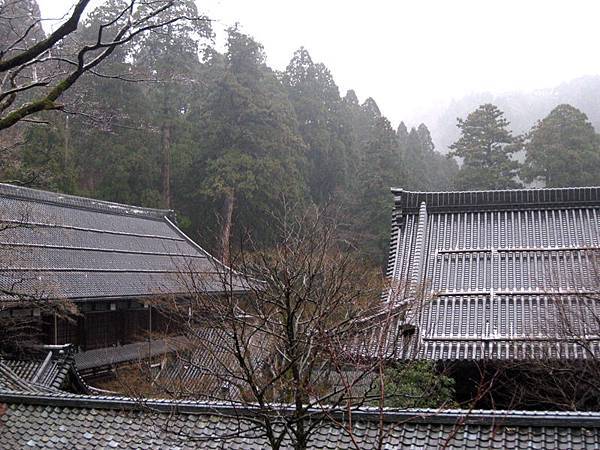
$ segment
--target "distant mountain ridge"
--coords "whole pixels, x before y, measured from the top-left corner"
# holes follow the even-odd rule
[[[424,116],[422,121],[426,123],[429,128],[437,150],[443,153],[448,153],[448,147],[459,137],[459,132],[455,122],[458,117],[464,118],[478,106],[484,103],[493,103],[504,111],[514,133],[519,134],[527,131],[539,120],[543,118],[556,106],[563,103],[569,104],[581,110],[587,115],[597,132],[600,132],[600,75],[577,78],[559,85],[553,88],[543,89],[527,92],[517,92],[500,94],[484,93],[473,94],[451,102],[447,107],[439,111],[434,110]]]

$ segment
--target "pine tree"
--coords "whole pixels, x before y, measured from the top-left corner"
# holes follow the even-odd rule
[[[120,47],[96,69],[111,78],[85,76],[63,96],[69,102],[68,114],[52,115],[49,126],[32,128],[17,160],[0,161],[0,170],[14,179],[31,179],[44,188],[151,207],[174,206],[184,227],[203,243],[209,247],[227,249],[229,236],[239,237],[248,230],[258,244],[271,245],[271,217],[283,209],[283,202],[295,205],[300,212],[310,203],[325,203],[332,198],[348,212],[348,240],[357,242],[361,253],[381,263],[389,238],[390,186],[422,190],[445,189],[454,164],[436,152],[426,125],[408,131],[402,123],[396,133],[371,97],[361,105],[353,90],[342,98],[330,72],[323,64],[314,63],[305,49],[298,50],[284,73],[276,73],[267,66],[262,45],[233,28],[230,32],[225,55],[206,47],[200,59],[197,52],[210,29],[194,30],[183,24],[168,33],[150,33],[136,44]],[[95,39],[99,24],[110,22],[123,7],[125,0],[108,0],[90,14],[74,36],[80,44]],[[73,56],[69,41],[59,48],[61,56]],[[189,15],[196,15],[194,3],[186,0],[177,6],[190,8]],[[158,82],[129,82],[115,78],[158,80]]]
[[[484,104],[468,115],[465,120],[459,118],[457,126],[461,131],[461,136],[455,143],[450,146],[450,155],[462,159],[462,166],[455,178],[455,186],[460,189],[475,190],[516,188],[521,185],[516,179],[519,163],[512,158],[514,153],[522,148],[521,139],[513,136],[508,128],[509,123],[500,109],[493,104]]]
[[[24,0],[12,1],[0,0],[0,61],[4,61],[16,56],[25,48],[33,46],[36,42],[44,39],[45,35],[42,25],[40,9],[36,0]],[[40,178],[47,178],[48,172],[42,175],[39,170],[33,173],[17,148],[20,142],[29,142],[29,124],[22,122],[13,126],[10,130],[6,129],[0,132],[0,181],[6,181],[21,180],[29,183]],[[0,83],[0,113],[9,111],[12,105],[19,106],[28,102],[33,98],[32,89],[26,89],[17,93],[9,94],[4,92],[20,86],[26,86],[39,81],[47,66],[41,65],[27,65],[12,73],[3,73]],[[32,157],[37,160],[44,157]]]
[[[522,173],[523,178],[528,182],[541,181],[547,187],[560,187],[594,185],[600,184],[600,140],[593,127],[585,114],[572,106],[563,103],[555,108],[531,130],[526,147],[527,154]]]
[[[172,171],[173,149],[181,131],[182,117],[189,109],[189,103],[195,84],[194,74],[198,71],[200,42],[212,36],[212,30],[209,19],[173,22],[156,33],[148,33],[137,47],[134,57],[137,66],[146,68],[147,78],[159,81],[147,90],[146,94],[152,101],[152,119],[160,133],[161,192],[163,206],[168,208],[172,207]],[[197,7],[193,0],[180,0],[170,9],[166,18],[179,16],[198,17]],[[142,3],[136,14],[143,16],[154,6],[151,2],[147,4]]]
[[[265,63],[265,56],[261,45],[236,29],[230,29],[225,59],[213,54],[213,60],[207,61],[208,96],[192,112],[191,117],[196,123],[194,139],[202,149],[197,152],[191,165],[186,184],[196,188],[189,196],[189,213],[201,224],[213,219],[198,206],[203,204],[218,210],[223,224],[220,246],[225,258],[229,245],[230,231],[238,235],[244,231],[243,224],[252,224],[254,239],[264,242],[269,238],[269,224],[273,213],[281,209],[284,199],[292,203],[303,200],[305,193],[305,149],[292,106],[282,85]]]
[[[156,181],[160,178],[156,168],[157,161],[153,149],[155,141],[154,133],[137,130],[147,124],[147,98],[144,83],[130,82],[95,76],[84,77],[67,95],[78,105],[76,115],[64,117],[57,126],[62,131],[64,152],[72,157],[72,164],[76,167],[78,182],[77,193],[116,201],[154,206],[162,206],[158,198],[159,187]],[[114,26],[106,29],[104,33],[113,33],[127,18],[118,18],[118,12],[127,6],[125,0],[109,0],[93,10],[86,19],[83,27],[77,31],[76,37],[79,42],[91,43],[95,40],[101,24],[116,21]],[[140,77],[132,60],[133,45],[126,45],[115,50],[112,56],[99,66],[98,71],[103,74],[132,80]]]
[[[411,128],[410,133],[402,122],[397,131],[398,140],[403,152],[403,159],[406,173],[406,177],[402,187],[411,190],[423,191],[438,190],[450,190],[451,182],[459,169],[455,160],[436,151],[430,132],[425,124],[421,124],[416,128]]]
[[[360,243],[361,252],[375,262],[383,265],[385,252],[389,237],[390,202],[390,188],[394,186],[402,186],[405,179],[401,150],[395,132],[387,118],[382,116],[376,103],[372,98],[368,98],[360,107],[352,91],[346,95],[345,101],[355,134],[358,158],[357,171],[345,200],[349,210],[351,233]]]
[[[452,189],[452,182],[458,171],[458,165],[454,159],[448,155],[444,155],[436,151],[430,132],[426,125],[422,123],[417,127],[417,133],[422,150],[424,154],[426,169],[426,175],[427,185],[424,190],[433,190],[442,191]]]
[[[39,6],[36,0],[14,0],[10,1],[0,0],[0,59],[5,60],[17,55],[25,48],[34,46],[38,41],[42,40],[46,37],[42,25],[42,19]],[[33,67],[24,66],[10,81],[18,86],[21,80],[36,80],[38,76],[37,72],[38,67],[34,65]],[[28,99],[28,97],[23,97],[23,99]]]
[[[295,52],[281,80],[288,92],[299,123],[299,128],[307,147],[307,155],[309,166],[309,185],[312,197],[317,204],[324,204],[340,189],[346,185],[349,175],[348,171],[349,155],[351,144],[350,127],[341,113],[343,107],[338,88],[329,71],[323,64],[313,62],[307,50],[302,47]]]
[[[69,113],[51,116],[47,138],[40,129],[32,133],[23,152],[24,168],[42,175],[35,178],[36,186],[116,201],[154,207],[169,206],[171,159],[176,163],[175,171],[180,170],[181,154],[194,148],[185,119],[189,105],[197,86],[198,47],[210,33],[209,21],[192,21],[179,21],[168,27],[169,33],[159,32],[146,34],[134,44],[120,46],[96,68],[104,77],[85,75],[64,96],[69,106]],[[72,58],[79,45],[95,43],[100,24],[115,23],[102,32],[108,37],[130,17],[119,15],[128,3],[123,0],[108,0],[92,10],[74,36],[74,42],[68,40],[58,48],[62,55]],[[197,17],[197,12],[193,1],[179,2],[166,12],[171,17],[180,16]],[[152,5],[145,3],[137,13],[141,14]],[[35,146],[40,154],[35,156],[28,149]]]
[[[406,146],[404,156],[405,163],[407,170],[406,180],[402,187],[410,190],[423,191],[429,190],[431,183],[430,181],[429,166],[431,155],[428,153],[434,150],[427,150],[427,144],[422,141],[423,135],[414,128],[411,128],[406,138]]]
[[[400,122],[396,132],[401,148],[405,149],[406,148],[408,144],[408,140],[409,132],[404,122]]]

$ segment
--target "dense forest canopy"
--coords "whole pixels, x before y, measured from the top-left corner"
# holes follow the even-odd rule
[[[327,65],[314,61],[306,48],[297,49],[284,71],[270,69],[262,45],[236,27],[230,28],[224,53],[214,49],[210,20],[168,23],[165,27],[140,34],[138,39],[121,45],[91,73],[84,73],[63,95],[64,109],[37,114],[38,123],[21,123],[0,133],[0,180],[125,203],[176,209],[180,224],[203,245],[222,256],[246,234],[265,246],[272,244],[269,222],[285,209],[334,204],[344,211],[348,242],[372,263],[383,263],[387,247],[391,206],[389,188],[395,186],[411,190],[498,189],[522,186],[524,182],[561,186],[599,183],[599,136],[583,113],[570,106],[561,105],[525,135],[514,134],[501,109],[486,103],[458,121],[459,134],[449,157],[437,152],[426,124],[410,129],[402,122],[396,127],[381,113],[374,98],[361,103],[353,90],[342,95]],[[77,53],[82,44],[93,42],[102,23],[120,23],[123,0],[109,0],[88,14],[74,33],[57,44],[56,50],[67,59]],[[36,0],[27,0],[26,19],[36,27],[32,39],[44,38]],[[194,0],[184,0],[167,13],[177,17],[199,16]],[[514,155],[527,151],[524,167]],[[11,34],[11,29],[0,29],[2,37]],[[572,167],[565,167],[564,160],[577,161]],[[557,166],[563,170],[560,176],[555,174]]]

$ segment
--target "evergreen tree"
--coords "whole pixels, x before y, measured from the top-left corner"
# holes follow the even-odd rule
[[[113,55],[99,66],[98,71],[103,74],[120,78],[114,79],[88,75],[68,94],[73,103],[78,105],[74,115],[64,117],[56,124],[63,134],[63,148],[66,164],[70,162],[75,168],[77,179],[77,193],[117,201],[157,207],[162,206],[159,200],[159,173],[157,169],[157,158],[153,149],[157,140],[150,127],[147,115],[148,105],[144,83],[124,81],[145,78],[137,69],[131,57],[135,50],[132,44],[116,49]],[[100,25],[114,21],[114,26],[106,29],[104,33],[114,33],[126,18],[122,18],[117,15],[126,5],[125,0],[110,0],[93,10],[76,36],[78,41],[92,43],[96,38]]]
[[[340,188],[345,186],[348,176],[349,150],[351,143],[349,124],[344,122],[344,117],[341,113],[342,103],[338,89],[328,69],[322,64],[314,63],[306,49],[302,48],[296,51],[283,76],[282,81],[287,89],[299,123],[299,128],[307,148],[307,157],[309,165],[309,185],[312,197],[318,204],[323,204]]]
[[[508,128],[509,124],[502,111],[493,104],[484,104],[468,115],[465,120],[459,118],[457,127],[461,130],[461,136],[455,143],[450,146],[450,156],[461,158],[463,164],[455,178],[455,186],[459,189],[471,189],[475,190],[515,188],[521,186],[516,179],[519,163],[512,158],[513,154],[522,148],[521,139],[513,136]]]
[[[454,181],[459,171],[459,167],[455,159],[448,155],[444,155],[438,152],[435,152],[434,157],[430,163],[432,173],[430,186],[428,188],[429,190],[446,191],[454,189]]]
[[[438,371],[433,363],[428,361],[418,361],[406,364],[393,364],[384,371],[384,383],[385,405],[389,407],[404,408],[435,408],[456,406],[455,380],[449,376]]]
[[[423,190],[431,190],[442,191],[451,189],[453,180],[459,170],[456,161],[451,157],[440,153],[436,151],[430,132],[426,125],[422,123],[417,127],[417,133],[422,150],[425,158],[424,162],[426,166],[426,177],[427,183]]]
[[[36,178],[36,185],[47,188],[56,188],[62,191],[122,202],[157,207],[161,207],[159,162],[155,150],[158,140],[148,118],[149,104],[146,84],[132,81],[139,79],[141,74],[132,61],[133,45],[124,45],[117,48],[112,55],[98,66],[97,72],[104,76],[86,75],[64,95],[70,106],[66,114],[52,116],[50,127],[56,137],[53,147],[46,147],[41,156],[28,159],[42,169],[50,163],[57,169],[51,178]],[[72,58],[81,43],[91,44],[96,41],[99,28],[103,23],[114,23],[111,27],[105,28],[103,32],[108,38],[128,19],[118,15],[126,6],[125,0],[110,0],[95,8],[74,35],[77,46],[68,41],[59,47],[61,54]]]
[[[600,140],[593,127],[585,114],[572,106],[563,103],[555,108],[530,131],[528,141],[525,147],[527,152],[524,166],[522,170],[522,176],[527,182],[540,181],[547,187],[560,187],[594,185],[600,184]]]
[[[24,48],[32,47],[39,41],[45,38],[45,33],[42,27],[42,20],[39,6],[36,0],[0,0],[0,60],[5,61],[17,55],[22,52]],[[14,78],[9,81],[18,87],[23,81],[37,81],[39,74],[36,72],[44,68],[34,65],[30,67],[24,66],[18,73],[14,74]],[[7,77],[2,82],[8,84],[8,74],[4,74],[3,77]],[[19,97],[23,100],[29,100],[30,96]],[[0,107],[4,106],[5,101],[0,102]]]
[[[273,212],[281,208],[283,201],[293,202],[302,200],[305,192],[304,154],[305,148],[299,132],[293,108],[283,87],[275,75],[266,65],[262,46],[236,29],[230,29],[225,58],[215,57],[208,61],[208,98],[191,114],[197,125],[194,139],[203,149],[196,154],[186,184],[197,187],[190,195],[190,213],[202,224],[213,219],[197,206],[204,203],[219,211],[223,225],[220,245],[225,256],[229,246],[230,231],[243,232],[242,224],[252,224],[255,239],[265,242],[269,237],[269,223]]]
[[[406,145],[404,153],[404,158],[407,171],[407,176],[402,187],[410,190],[425,191],[430,184],[427,161],[429,156],[423,143],[421,134],[415,128],[411,128],[405,139]]]
[[[404,164],[406,169],[406,179],[402,186],[407,189],[420,191],[437,190],[450,190],[452,180],[458,170],[456,161],[436,151],[429,130],[425,124],[421,124],[407,132],[406,126],[401,122],[397,132],[398,140],[403,151]]]
[[[344,103],[350,106],[357,106],[359,105],[359,101],[355,91],[351,89],[346,92],[346,94],[343,99]]]
[[[36,0],[0,0],[0,62],[8,60],[16,56],[25,48],[33,46],[36,42],[44,39],[45,35],[42,25],[40,9]],[[0,132],[0,181],[14,181],[19,180],[30,182],[38,178],[44,178],[50,174],[47,170],[44,174],[33,171],[21,157],[18,147],[18,143],[27,141],[28,125],[22,122]],[[20,86],[25,86],[40,79],[47,65],[27,65],[12,73],[3,73],[0,83],[0,113],[9,112],[11,105],[16,106],[26,103],[32,99],[31,89],[26,89],[20,92],[11,94],[5,92]]]
[[[409,131],[404,122],[400,122],[400,123],[396,132],[398,139],[401,148],[406,149],[408,142]]]
[[[146,68],[147,77],[155,79],[159,82],[151,87],[146,94],[152,101],[152,119],[160,132],[161,190],[163,207],[170,208],[172,203],[171,187],[173,151],[178,132],[181,127],[182,117],[189,109],[189,102],[195,81],[193,77],[197,71],[200,41],[212,36],[212,29],[208,18],[203,20],[179,21],[170,24],[155,32],[147,33],[140,45],[136,46],[137,52],[133,55],[137,66]],[[197,7],[193,0],[180,0],[169,10],[166,18],[183,16],[188,17],[198,17]],[[146,4],[142,3],[137,13],[140,17],[146,14],[153,8],[152,2]]]
[[[49,116],[49,127],[31,127],[19,140],[26,141],[14,159],[3,152],[0,169],[3,180],[32,180],[33,186],[150,207],[174,206],[183,227],[203,243],[212,249],[229,247],[228,238],[250,232],[257,243],[269,246],[272,242],[270,218],[288,202],[301,210],[311,203],[325,203],[332,198],[343,203],[348,214],[348,240],[357,242],[361,253],[382,264],[389,239],[390,186],[422,190],[445,189],[452,164],[435,151],[427,128],[423,125],[409,131],[402,123],[396,133],[371,97],[361,105],[352,90],[342,99],[331,74],[323,64],[314,63],[305,49],[298,49],[284,73],[276,74],[267,66],[262,46],[235,29],[230,30],[226,54],[205,47],[202,59],[197,53],[211,30],[198,21],[198,30],[188,23],[172,28],[170,33],[149,33],[135,45],[119,46],[96,70],[109,77],[84,76],[64,96],[69,105],[64,114]],[[93,42],[100,24],[115,21],[115,27],[128,17],[117,17],[125,0],[108,0],[89,14],[74,36],[78,44]],[[175,14],[197,15],[192,1],[179,2]],[[68,59],[76,49],[67,40],[55,50]],[[142,78],[150,82],[130,82]],[[109,34],[115,31],[110,27],[104,31]]]
[[[402,185],[405,175],[400,147],[395,132],[387,118],[382,116],[376,103],[371,97],[359,106],[353,93],[348,92],[345,100],[354,130],[358,156],[357,171],[351,187],[346,193],[346,203],[349,209],[351,233],[361,244],[360,251],[376,263],[384,264],[385,250],[389,241],[390,203],[390,187]]]
[[[61,98],[86,74],[97,73],[98,66],[120,48],[136,42],[136,47],[141,49],[139,37],[155,34],[172,35],[174,29],[181,27],[183,23],[196,24],[209,22],[194,15],[189,15],[187,6],[194,6],[193,0],[136,2],[122,2],[111,0],[100,6],[111,10],[114,19],[103,24],[92,43],[78,43],[75,38],[76,30],[81,30],[81,23],[88,14],[89,0],[78,1],[65,16],[65,20],[46,37],[42,31],[36,0],[17,0],[0,3],[0,54],[0,70],[3,74],[2,92],[0,106],[0,129],[5,130],[25,121],[28,116],[65,109]],[[74,58],[65,58],[61,50],[66,47],[71,47]],[[29,96],[31,101],[22,101]],[[124,7],[116,11],[117,5]]]

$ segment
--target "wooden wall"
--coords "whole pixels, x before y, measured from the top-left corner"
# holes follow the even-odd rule
[[[57,319],[52,316],[44,317],[43,334],[43,344],[73,344],[84,350],[127,344],[147,339],[149,332],[160,333],[174,329],[166,318],[153,308],[144,308],[143,304],[129,300],[113,301],[88,302],[79,305],[80,313],[68,320],[64,319]]]

